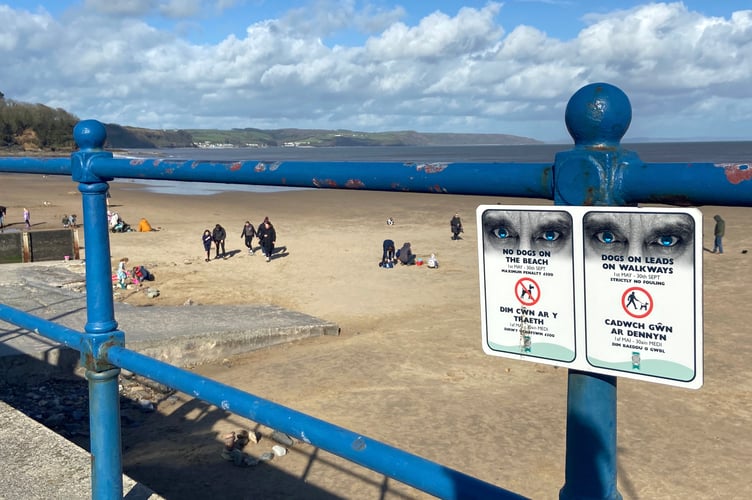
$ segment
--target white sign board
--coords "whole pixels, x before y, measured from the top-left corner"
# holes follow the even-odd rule
[[[504,206],[493,205],[477,207],[483,347],[487,354],[510,357],[582,370],[692,388],[702,386],[702,266],[701,213],[696,209],[612,207]]]

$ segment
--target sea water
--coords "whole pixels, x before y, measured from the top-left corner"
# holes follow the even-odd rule
[[[213,162],[248,161],[268,162],[283,161],[335,162],[456,163],[490,163],[501,162],[526,163],[553,162],[556,153],[573,149],[573,144],[537,144],[539,145],[437,146],[312,147],[222,148],[211,149],[191,148],[129,150],[120,156],[177,160],[191,160]],[[644,143],[624,144],[623,148],[637,153],[641,160],[647,163],[749,163],[752,159],[752,141],[731,141],[727,142],[700,142]],[[134,179],[130,180],[122,179],[116,182],[157,193],[187,195],[207,195],[230,191],[253,192],[273,192],[306,189],[313,189],[281,186],[268,186]]]

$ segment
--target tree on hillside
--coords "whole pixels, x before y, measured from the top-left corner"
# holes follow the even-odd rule
[[[80,119],[60,108],[54,109],[41,104],[31,104],[7,100],[0,92],[0,143],[0,147],[30,147],[52,150],[64,149],[69,151],[74,147],[73,134],[73,128]]]

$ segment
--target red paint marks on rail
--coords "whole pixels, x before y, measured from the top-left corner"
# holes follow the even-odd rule
[[[417,165],[416,170],[422,170],[426,173],[430,174],[435,173],[439,173],[448,167],[448,163],[430,163],[428,164],[421,164]]]
[[[314,178],[313,177],[312,182],[314,186],[319,187],[335,188],[338,186],[336,182],[332,179],[322,179]]]
[[[737,184],[752,179],[752,170],[749,163],[724,163],[717,166],[724,168],[725,175],[728,181],[733,184]]]

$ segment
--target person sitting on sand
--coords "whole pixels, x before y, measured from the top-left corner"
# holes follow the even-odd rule
[[[403,265],[414,265],[416,260],[416,256],[411,249],[411,245],[409,242],[405,242],[402,247],[398,250],[396,254],[397,260]]]
[[[155,231],[155,230],[148,221],[147,219],[143,218],[141,218],[138,225],[137,230],[139,232],[148,232]]]
[[[155,275],[142,265],[140,266],[134,266],[131,272],[131,277],[134,283],[134,284],[138,283],[140,287],[143,281],[155,281]]]

